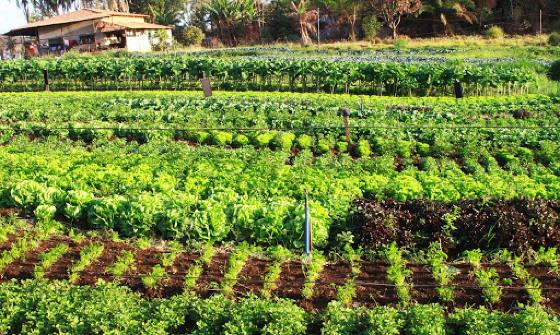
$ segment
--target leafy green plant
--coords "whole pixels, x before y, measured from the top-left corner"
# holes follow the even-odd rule
[[[188,270],[185,276],[185,284],[184,282],[185,291],[193,290],[196,286],[196,283],[201,274],[203,270],[203,265],[210,263],[216,251],[212,244],[207,244],[202,248],[201,255]]]
[[[475,272],[475,277],[478,287],[479,285],[482,289],[484,299],[487,303],[492,304],[499,302],[502,295],[503,288],[499,285],[499,277],[495,268],[490,268],[486,270],[479,270]]]
[[[34,278],[39,280],[44,278],[45,273],[49,270],[49,268],[53,265],[63,256],[68,252],[69,246],[66,244],[62,243],[47,252],[42,254],[40,263],[35,266],[34,273]]]
[[[353,299],[357,296],[355,280],[357,279],[361,272],[361,265],[360,261],[362,253],[361,249],[357,249],[352,248],[351,244],[351,240],[345,243],[342,240],[346,239],[347,234],[339,234],[338,243],[344,243],[343,251],[341,256],[350,263],[351,267],[351,272],[347,278],[346,283],[338,288],[337,293],[337,300],[346,306],[349,306],[352,302]]]
[[[142,282],[145,287],[151,289],[155,288],[161,280],[167,276],[167,274],[164,268],[159,263],[152,268],[151,272],[147,274],[142,276],[141,279]]]
[[[411,299],[410,294],[410,290],[413,285],[409,282],[409,278],[412,273],[411,270],[406,267],[406,261],[403,256],[403,251],[393,242],[382,251],[382,257],[389,265],[387,272],[387,279],[394,285],[401,305],[406,306],[409,304]]]
[[[446,264],[447,256],[443,250],[442,251],[441,243],[437,242],[433,242],[428,249],[427,256],[428,262],[432,270],[432,274],[439,287],[435,288],[443,302],[449,302],[453,301],[455,288],[451,284],[457,272],[452,270],[454,269]]]
[[[75,284],[78,280],[81,272],[84,270],[99,257],[100,257],[104,249],[104,245],[102,244],[90,243],[84,248],[80,252],[80,259],[72,265],[69,274],[69,281]]]
[[[226,296],[231,296],[233,293],[233,289],[236,284],[238,280],[238,276],[246,262],[253,250],[249,245],[245,244],[241,244],[230,254],[228,262],[224,275],[224,279],[221,286],[223,294]]]
[[[118,280],[122,275],[133,272],[136,268],[136,262],[133,251],[125,250],[117,259],[113,265],[109,267],[109,272],[113,274]]]
[[[277,246],[270,249],[270,257],[272,261],[269,263],[267,275],[264,278],[264,282],[262,290],[260,292],[261,296],[267,299],[270,299],[272,295],[272,291],[277,288],[277,282],[280,277],[282,269],[282,264],[291,257],[292,257],[292,253],[287,249],[281,246]]]
[[[303,263],[305,278],[304,285],[302,290],[302,294],[305,299],[311,299],[313,296],[315,283],[319,278],[324,266],[326,262],[325,258],[321,253],[314,252],[311,259],[304,259]]]

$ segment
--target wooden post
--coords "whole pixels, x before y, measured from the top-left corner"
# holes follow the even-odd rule
[[[459,99],[463,98],[464,97],[462,85],[461,85],[460,81],[457,80],[454,85],[454,89],[456,98]]]
[[[348,145],[348,149],[350,153],[351,149],[352,144],[350,136],[349,126],[349,122],[350,110],[347,108],[341,108],[340,111],[343,117],[344,126],[345,130],[345,134]]]
[[[43,71],[44,79],[45,91],[50,91],[49,80],[48,68],[44,68]]]
[[[201,79],[200,80],[202,88],[204,93],[204,97],[207,98],[211,97],[212,95],[212,90],[209,77],[208,79],[206,73],[207,72],[203,72],[203,78]]]

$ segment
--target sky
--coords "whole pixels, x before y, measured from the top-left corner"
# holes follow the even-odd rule
[[[17,7],[15,0],[0,0],[0,34],[6,33],[10,30],[26,24],[25,17],[22,10]]]

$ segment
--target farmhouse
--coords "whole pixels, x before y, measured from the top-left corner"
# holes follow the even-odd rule
[[[7,32],[5,36],[31,36],[38,39],[38,48],[40,53],[63,51],[73,48],[82,51],[91,51],[97,49],[109,49],[118,48],[130,51],[151,51],[153,45],[159,42],[158,36],[167,36],[166,42],[171,43],[172,38],[171,27],[146,22],[146,15],[95,9],[84,9],[32,23]],[[164,30],[165,35],[156,33]]]

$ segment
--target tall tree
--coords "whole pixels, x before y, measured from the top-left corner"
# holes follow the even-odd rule
[[[148,6],[148,10],[147,14],[150,15],[151,20],[156,23],[166,25],[177,25],[179,22],[186,9],[184,2],[172,0],[153,0]]]
[[[393,32],[393,38],[396,39],[398,35],[397,29],[401,21],[402,17],[408,15],[416,13],[422,8],[422,4],[421,0],[370,0],[375,10],[381,15],[382,15],[385,22]]]
[[[347,24],[349,29],[348,30],[348,34],[349,40],[354,41],[356,38],[357,23],[366,7],[367,1],[365,0],[323,0],[319,2],[325,6],[336,15],[337,21],[342,25]]]
[[[317,22],[319,13],[316,9],[309,10],[307,0],[300,0],[297,3],[293,1],[291,3],[292,15],[296,22],[300,34],[301,40],[301,45],[304,46],[311,42],[310,34],[317,33],[316,22]]]
[[[458,20],[466,22],[470,24],[477,22],[476,7],[472,0],[424,0],[422,11],[432,14],[432,16],[442,24],[444,35],[454,34],[454,26],[449,20],[457,21]]]

